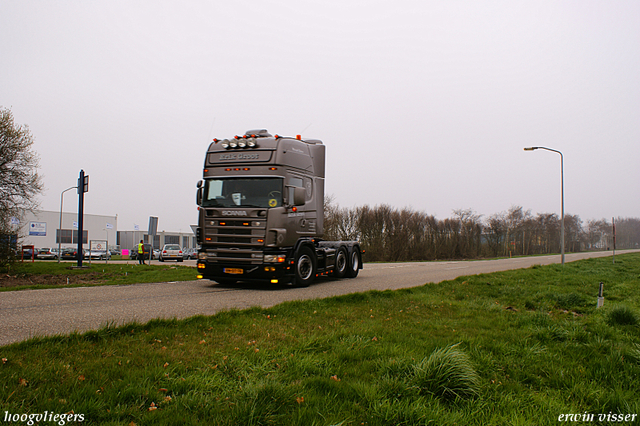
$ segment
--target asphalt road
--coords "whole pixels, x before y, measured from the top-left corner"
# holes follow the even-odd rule
[[[0,293],[0,346],[24,340],[36,336],[66,334],[76,331],[94,330],[105,324],[122,324],[134,321],[143,323],[156,318],[182,318],[198,315],[212,315],[222,310],[247,308],[252,306],[269,307],[285,301],[320,298],[370,290],[381,290],[407,288],[452,279],[461,276],[524,268],[537,264],[560,263],[560,255],[499,260],[365,264],[358,277],[354,279],[319,279],[309,288],[289,288],[243,284],[224,287],[207,280],[127,285],[16,291]],[[566,262],[592,257],[612,256],[612,252],[597,252],[591,253],[567,254]],[[636,252],[640,250],[617,251],[617,253]]]

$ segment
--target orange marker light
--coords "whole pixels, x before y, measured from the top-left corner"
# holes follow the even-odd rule
[[[297,207],[293,207],[292,210],[293,212],[297,212]]]

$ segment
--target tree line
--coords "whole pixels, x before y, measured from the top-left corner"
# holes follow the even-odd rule
[[[325,201],[324,224],[324,240],[359,240],[366,253],[366,261],[409,261],[451,259],[460,259],[560,253],[561,218],[556,213],[539,213],[535,215],[520,206],[513,206],[507,211],[484,217],[470,209],[453,211],[453,218],[438,219],[432,215],[405,207],[400,209],[384,204],[373,207],[367,205],[359,207],[345,208],[335,204],[330,196]],[[578,215],[565,215],[565,252],[613,249],[613,223],[606,220],[589,220],[585,225]],[[640,218],[617,218],[615,222],[616,232],[616,248],[640,248]]]

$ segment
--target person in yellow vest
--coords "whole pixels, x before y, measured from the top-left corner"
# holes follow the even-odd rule
[[[138,245],[138,256],[139,264],[145,264],[144,259],[144,247],[143,240],[140,240],[140,242]]]

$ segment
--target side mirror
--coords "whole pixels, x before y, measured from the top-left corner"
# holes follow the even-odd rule
[[[196,203],[199,206],[203,205],[202,204],[203,194],[203,190],[202,185],[203,187],[203,182],[201,179],[197,184]]]
[[[306,189],[302,187],[294,187],[293,200],[293,205],[296,206],[301,206],[305,204],[306,202]]]

